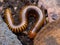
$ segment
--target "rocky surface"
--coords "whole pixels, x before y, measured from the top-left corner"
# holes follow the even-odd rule
[[[22,45],[20,41],[18,40],[16,35],[15,35],[9,30],[7,26],[3,21],[0,15],[0,45]]]
[[[39,0],[38,2],[38,6],[41,7],[41,5],[46,9],[48,14],[48,18],[49,22],[51,22],[59,19],[60,17],[60,0]]]
[[[60,45],[60,20],[59,22],[60,18],[59,20],[57,20],[53,22],[49,23],[38,32],[37,35],[34,40],[34,45]]]

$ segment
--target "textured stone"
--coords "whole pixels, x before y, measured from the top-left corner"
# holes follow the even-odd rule
[[[56,21],[52,19],[52,15],[56,14],[58,18],[53,17],[56,19],[56,20],[60,18],[60,0],[39,0],[38,2],[38,6],[41,7],[42,6],[46,9],[47,9],[48,16],[49,20],[49,22]]]
[[[15,35],[9,30],[7,26],[3,21],[0,15],[0,45],[22,45],[20,41],[18,40],[16,35]]]

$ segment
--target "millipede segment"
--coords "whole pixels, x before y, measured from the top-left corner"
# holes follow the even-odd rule
[[[8,8],[5,10],[5,14],[4,17],[5,15],[5,20],[8,26],[13,32],[18,33],[16,32],[21,32],[25,30],[27,25],[27,22],[25,14],[23,13],[25,13],[24,10],[22,14],[21,12],[19,16],[22,18],[20,18],[21,22],[19,25],[14,25],[14,21],[12,17],[12,14],[10,13],[12,13],[10,8]]]

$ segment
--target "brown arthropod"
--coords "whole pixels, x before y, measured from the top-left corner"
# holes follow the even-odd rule
[[[5,15],[3,16],[5,16],[5,20],[8,26],[12,31],[16,33],[16,32],[20,32],[24,30],[26,28],[27,24],[27,22],[25,14],[26,12],[22,10],[22,13],[21,11],[19,16],[22,18],[20,18],[21,22],[19,25],[14,25],[14,21],[12,17],[12,14],[10,13],[12,13],[10,9],[8,7],[5,11]]]
[[[30,11],[33,11],[33,9],[35,13],[33,14],[39,17],[36,19],[38,19],[36,23],[35,24],[28,33],[29,38],[34,38],[36,36],[37,32],[39,29],[39,27],[40,29],[44,22],[44,15],[42,13],[41,9],[35,6],[29,6],[25,9],[27,10],[30,9]]]
[[[20,12],[20,15],[21,19],[20,17],[21,23],[18,25],[14,25],[14,21],[12,17],[11,11],[8,7],[5,11],[5,18],[9,28],[14,32],[20,32],[24,30],[26,29],[24,28],[26,28],[28,24],[27,25],[28,21],[26,17],[28,16],[26,16],[29,10],[32,12],[33,9],[34,11],[33,10],[34,13],[33,14],[37,16],[38,14],[38,18],[36,19],[38,19],[34,26],[32,28],[28,33],[28,34],[30,38],[34,38],[37,32],[37,31],[42,25],[44,21],[44,17],[41,10],[39,9],[41,8],[37,8],[39,7],[32,5],[28,5],[30,6],[26,6],[23,8],[22,9]]]

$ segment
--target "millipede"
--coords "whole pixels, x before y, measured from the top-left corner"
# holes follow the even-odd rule
[[[13,20],[10,8],[7,8],[5,11],[5,16],[4,14],[6,22],[10,30],[11,29],[13,32],[17,33],[22,31],[26,28],[27,24],[27,20],[25,19],[26,17],[24,13],[26,12],[24,11],[21,13],[20,11],[20,16],[18,17],[22,17],[19,19],[21,20],[21,24],[17,25],[14,25],[14,20]]]
[[[14,20],[12,16],[11,9],[10,8],[5,9],[5,13],[4,12],[5,20],[10,30],[12,30],[13,32],[18,33],[24,31],[26,28],[28,24],[27,16],[26,15],[27,15],[28,11],[31,11],[32,13],[33,13],[33,15],[35,15],[39,17],[37,18],[38,19],[34,26],[32,27],[32,29],[28,32],[28,35],[30,38],[34,38],[37,32],[37,31],[43,24],[44,23],[44,16],[40,8],[34,5],[25,6],[20,10],[20,14],[19,15],[21,22],[19,25],[14,25]],[[34,11],[32,12],[32,11]],[[33,12],[34,12],[34,13]]]

